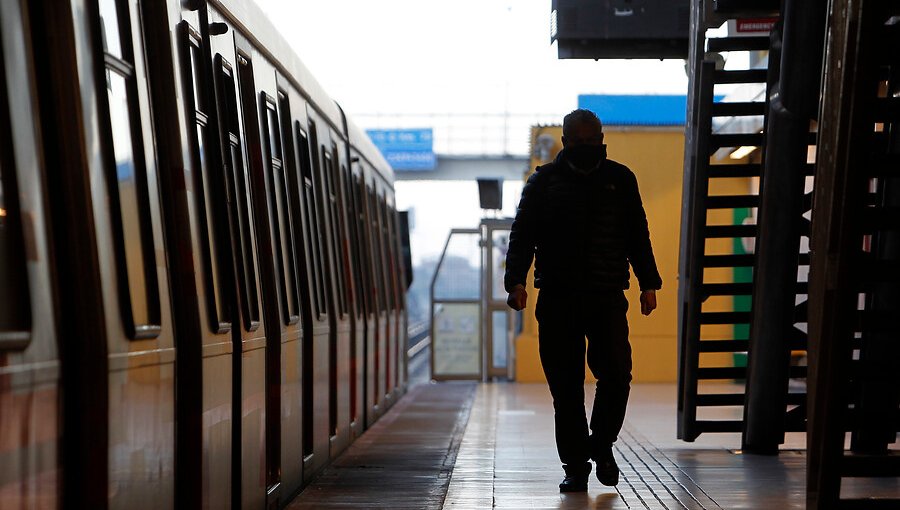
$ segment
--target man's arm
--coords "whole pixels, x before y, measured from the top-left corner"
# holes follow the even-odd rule
[[[533,261],[535,249],[540,195],[537,170],[529,178],[523,188],[522,194],[510,232],[504,279],[504,287],[510,294],[508,304],[515,309],[523,309],[526,303],[525,284],[528,271]]]
[[[628,249],[628,257],[639,283],[640,288],[643,292],[659,290],[663,284],[658,271],[650,240],[648,224],[645,211],[643,207],[636,179],[633,174],[629,174],[629,186],[631,194],[630,203],[630,227]],[[655,293],[652,300],[655,309]],[[642,305],[645,298],[642,293]]]

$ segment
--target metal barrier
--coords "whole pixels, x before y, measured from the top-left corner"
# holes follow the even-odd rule
[[[431,307],[431,338],[432,344],[431,355],[432,379],[439,380],[470,379],[480,380],[483,376],[482,363],[482,288],[481,283],[483,264],[481,253],[481,229],[452,229],[436,268],[430,287]]]
[[[513,327],[515,315],[506,305],[506,293],[502,283],[511,219],[484,219],[478,229],[452,229],[448,238],[431,282],[431,352],[432,378],[436,380],[486,380],[490,378],[514,379]]]

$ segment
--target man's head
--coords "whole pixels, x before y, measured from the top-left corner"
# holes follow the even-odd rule
[[[602,145],[603,141],[602,124],[599,118],[593,112],[583,109],[576,109],[564,117],[562,141],[564,148],[574,147],[580,145],[590,145],[597,146]]]

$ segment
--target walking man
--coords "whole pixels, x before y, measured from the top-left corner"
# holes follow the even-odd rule
[[[623,291],[629,287],[629,262],[639,282],[641,312],[648,316],[656,307],[656,292],[662,285],[650,243],[648,226],[634,174],[625,166],[606,158],[601,121],[591,111],[578,109],[564,117],[562,150],[554,162],[538,167],[525,184],[509,239],[504,282],[510,307],[519,311],[526,306],[525,280],[533,259],[535,263],[535,285],[540,291],[535,313],[538,322],[540,358],[553,400],[556,444],[566,476],[559,486],[561,492],[586,491],[592,458],[596,463],[596,476],[606,486],[617,485],[619,471],[611,449],[623,424],[630,387],[632,365],[626,314],[628,304]],[[587,364],[597,381],[589,433],[584,404],[585,337],[587,337]]]

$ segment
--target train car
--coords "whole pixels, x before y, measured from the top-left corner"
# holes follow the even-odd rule
[[[0,4],[0,94],[0,482],[0,508],[282,508],[406,391],[406,319],[400,224],[393,200],[393,172],[376,148],[325,92],[253,2],[242,0],[14,0]]]

